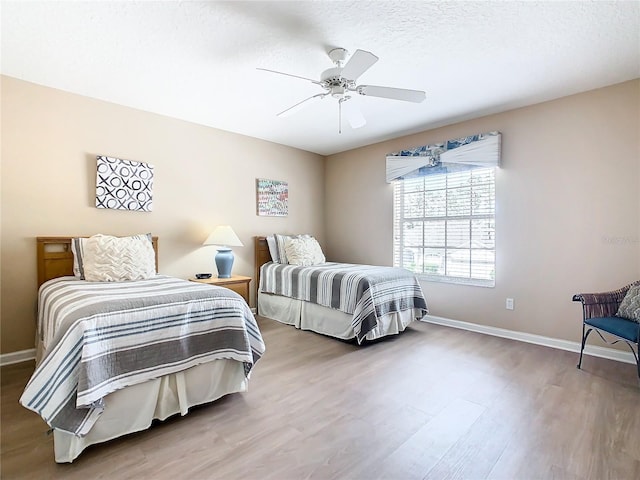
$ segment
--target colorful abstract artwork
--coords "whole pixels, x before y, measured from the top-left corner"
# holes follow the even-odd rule
[[[153,207],[152,194],[154,171],[153,165],[145,163],[104,156],[97,156],[96,197],[96,208],[129,210],[151,212]]]
[[[256,179],[257,191],[257,214],[260,216],[288,216],[288,183],[284,181],[271,180],[267,179]]]

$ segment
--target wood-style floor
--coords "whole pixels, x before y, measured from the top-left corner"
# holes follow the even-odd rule
[[[2,410],[1,479],[28,478],[94,479],[98,478],[209,479],[448,479],[640,479],[640,389],[634,366],[585,356],[582,372],[576,369],[577,354],[419,322],[401,335],[363,348],[264,319],[259,320],[268,350],[253,372],[248,392],[227,397],[145,431],[87,449],[73,464],[54,464],[52,440],[42,419],[16,403],[33,367],[31,362],[2,368]]]

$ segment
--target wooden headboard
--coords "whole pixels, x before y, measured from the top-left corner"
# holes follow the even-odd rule
[[[255,236],[255,266],[256,292],[258,291],[260,283],[260,267],[264,264],[268,262],[272,261],[272,259],[265,236]],[[256,304],[257,302],[257,295],[256,297]]]
[[[63,276],[73,276],[73,254],[71,248],[72,237],[37,237],[37,257],[38,279],[38,287],[48,280]],[[154,236],[152,239],[155,254],[156,272],[158,268],[158,237]]]

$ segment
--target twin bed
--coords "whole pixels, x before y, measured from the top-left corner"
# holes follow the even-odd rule
[[[274,261],[273,256],[278,254],[268,244],[266,236],[255,237],[255,246],[257,297],[257,310],[260,315],[304,330],[308,330],[345,340],[355,339],[359,344],[402,332],[412,322],[423,318],[428,311],[420,285],[415,275],[404,269],[364,265],[323,262],[312,265],[293,265]]]
[[[79,276],[78,259],[83,257],[71,237],[37,237],[39,291],[36,368],[20,400],[21,404],[39,414],[52,427],[56,462],[71,462],[88,446],[148,428],[154,419],[163,420],[175,414],[187,415],[189,407],[213,401],[227,394],[246,391],[251,369],[266,350],[256,321],[244,299],[231,290],[155,274],[154,261],[149,257],[151,276],[123,281],[88,281]],[[403,269],[325,262],[323,257],[315,265],[298,265],[274,261],[265,237],[255,237],[255,252],[258,314],[303,329],[342,339],[355,339],[359,344],[402,332],[411,323],[427,314],[427,305],[415,275]],[[148,237],[151,241],[157,270],[157,238]]]
[[[154,419],[163,420],[175,414],[187,415],[189,407],[213,401],[227,394],[247,391],[250,369],[259,360],[265,349],[257,324],[246,302],[232,290],[159,275],[146,279],[123,282],[88,282],[73,275],[73,254],[70,249],[72,238],[39,237],[37,241],[39,292],[37,346],[37,366],[21,398],[21,404],[41,415],[53,430],[55,458],[56,462],[71,462],[88,446],[148,428]],[[157,260],[157,238],[153,242]]]

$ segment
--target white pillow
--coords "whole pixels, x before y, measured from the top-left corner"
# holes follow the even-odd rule
[[[274,235],[270,235],[266,237],[267,244],[273,262],[276,263],[280,263],[280,259],[276,242],[275,236]]]
[[[116,237],[98,234],[87,239],[85,243],[83,262],[85,281],[105,282],[133,280],[141,280],[155,276],[155,255],[152,243],[147,235],[138,235],[127,237]]]
[[[315,238],[306,236],[307,237],[289,238],[285,243],[285,249],[288,263],[294,265],[299,265],[304,266],[315,265],[325,263],[326,260],[319,244]]]

